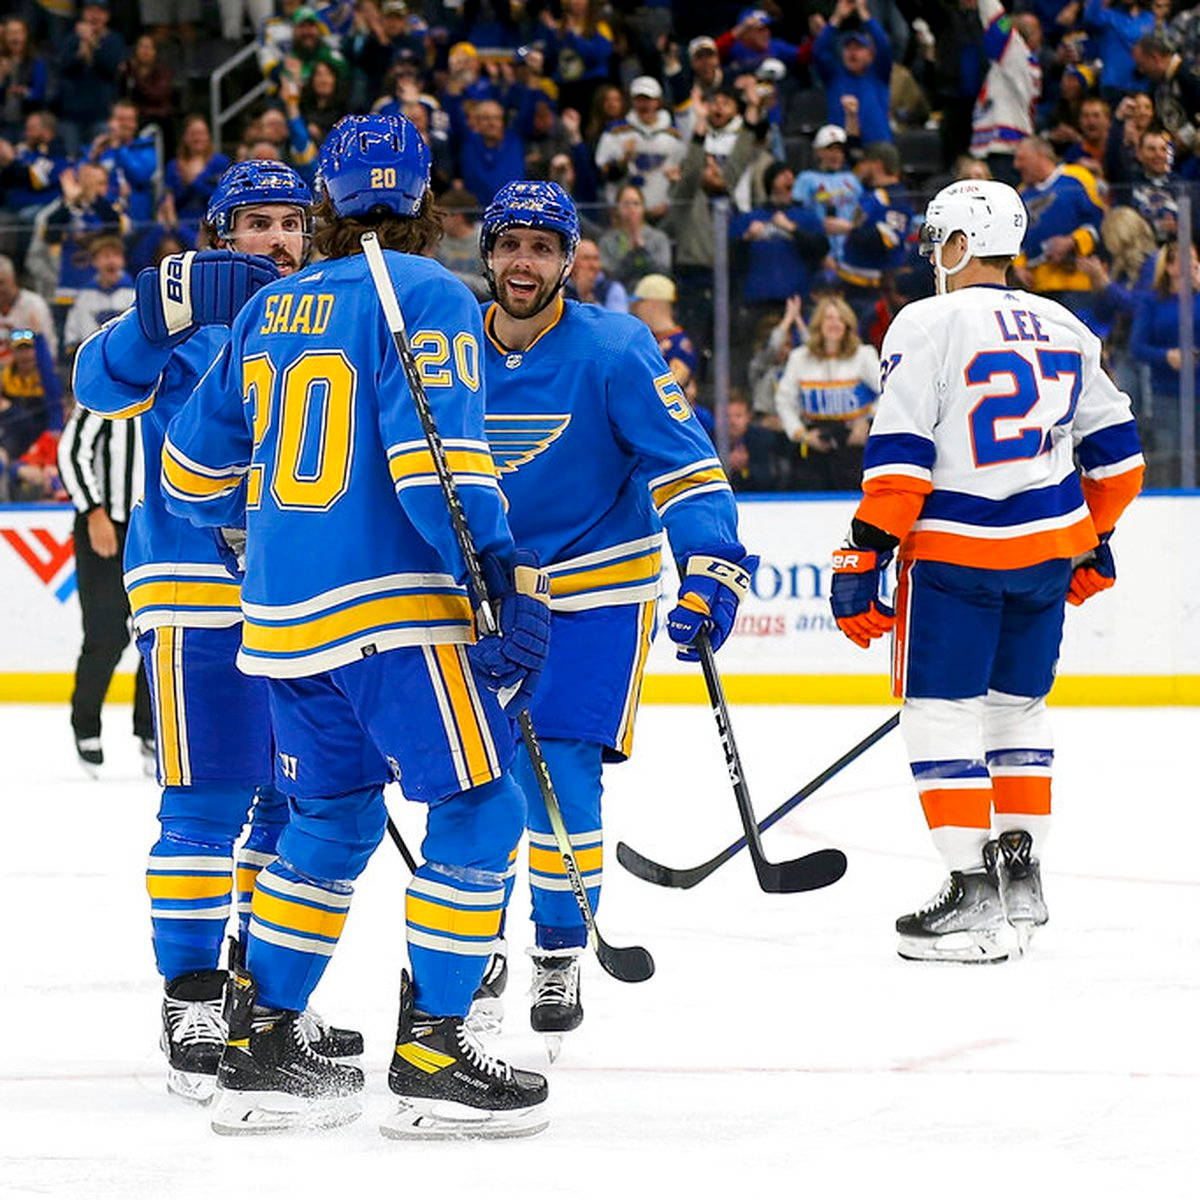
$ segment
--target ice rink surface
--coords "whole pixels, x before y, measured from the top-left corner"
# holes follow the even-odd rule
[[[690,892],[668,892],[637,881],[615,863],[618,838],[671,865],[694,866],[740,834],[710,712],[702,708],[643,708],[634,761],[607,773],[605,898],[599,923],[610,943],[647,945],[659,969],[648,984],[618,984],[588,958],[584,978],[585,1023],[550,1070],[553,1122],[547,1134],[522,1142],[431,1145],[390,1142],[379,1137],[403,948],[404,864],[386,841],[363,876],[339,952],[314,1000],[325,1016],[365,1030],[368,1085],[364,1116],[354,1126],[322,1135],[226,1139],[210,1134],[205,1112],[166,1096],[157,1044],[160,986],[152,967],[142,869],[155,832],[156,787],[142,777],[125,709],[108,709],[106,777],[88,782],[76,766],[63,709],[0,707],[4,770],[0,880],[8,923],[0,991],[0,1196],[139,1197],[421,1198],[726,1197],[1110,1197],[1140,1194],[1163,1200],[1200,1195],[1200,867],[1200,817],[1192,755],[1200,726],[1196,710],[1057,709],[1056,825],[1043,872],[1051,919],[1027,959],[994,966],[914,965],[896,957],[892,921],[936,893],[942,879],[895,733],[765,836],[768,855],[779,860],[832,844],[850,856],[847,877],[824,892],[777,898],[759,892],[745,854]],[[759,816],[763,816],[888,715],[880,709],[737,707],[732,716]],[[527,893],[520,882],[511,919],[508,1015],[498,1049],[515,1064],[545,1068],[544,1052],[527,1024]],[[412,845],[418,844],[424,811],[393,796],[392,810]]]

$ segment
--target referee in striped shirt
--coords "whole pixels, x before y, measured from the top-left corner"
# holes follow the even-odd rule
[[[71,706],[71,720],[78,756],[92,775],[104,760],[101,739],[101,707],[113,675],[129,639],[130,607],[124,586],[122,564],[129,514],[142,493],[142,456],[138,418],[108,421],[77,404],[58,444],[59,475],[76,508],[74,536],[78,589],[83,619],[83,643],[77,666]],[[133,733],[140,740],[144,764],[152,774],[155,760],[153,722],[147,682],[140,661],[136,674]]]

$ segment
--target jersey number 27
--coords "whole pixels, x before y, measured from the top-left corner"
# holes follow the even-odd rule
[[[1004,375],[1012,381],[1013,390],[987,394],[979,400],[969,414],[971,440],[976,466],[982,467],[1034,458],[1051,450],[1051,428],[1045,428],[1039,423],[1019,427],[1003,437],[997,431],[997,421],[1015,421],[1026,417],[1039,402],[1044,381],[1058,382],[1063,376],[1070,376],[1071,384],[1067,410],[1054,422],[1054,426],[1070,424],[1075,412],[1082,386],[1082,357],[1078,351],[1056,350],[1036,350],[1036,365],[1016,350],[995,350],[978,353],[964,369],[965,382],[969,385],[987,384]]]

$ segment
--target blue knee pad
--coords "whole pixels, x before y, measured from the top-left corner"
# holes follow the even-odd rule
[[[599,905],[602,870],[601,802],[602,792],[603,746],[598,743],[572,739],[546,739],[541,743],[571,843],[594,912]],[[537,945],[547,950],[586,945],[586,929],[566,873],[529,757],[519,756],[513,768],[527,799],[532,903]]]
[[[233,847],[242,830],[251,799],[245,787],[223,784],[168,787],[163,790],[158,817],[161,827],[160,837],[151,849],[146,879],[151,902],[152,940],[158,971],[168,980],[198,970],[211,970],[217,967],[232,899],[233,881]]]

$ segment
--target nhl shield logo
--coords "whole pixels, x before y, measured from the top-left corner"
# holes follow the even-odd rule
[[[520,366],[523,360],[523,355],[519,353],[509,353],[505,360],[505,365],[507,369],[513,370]]]

